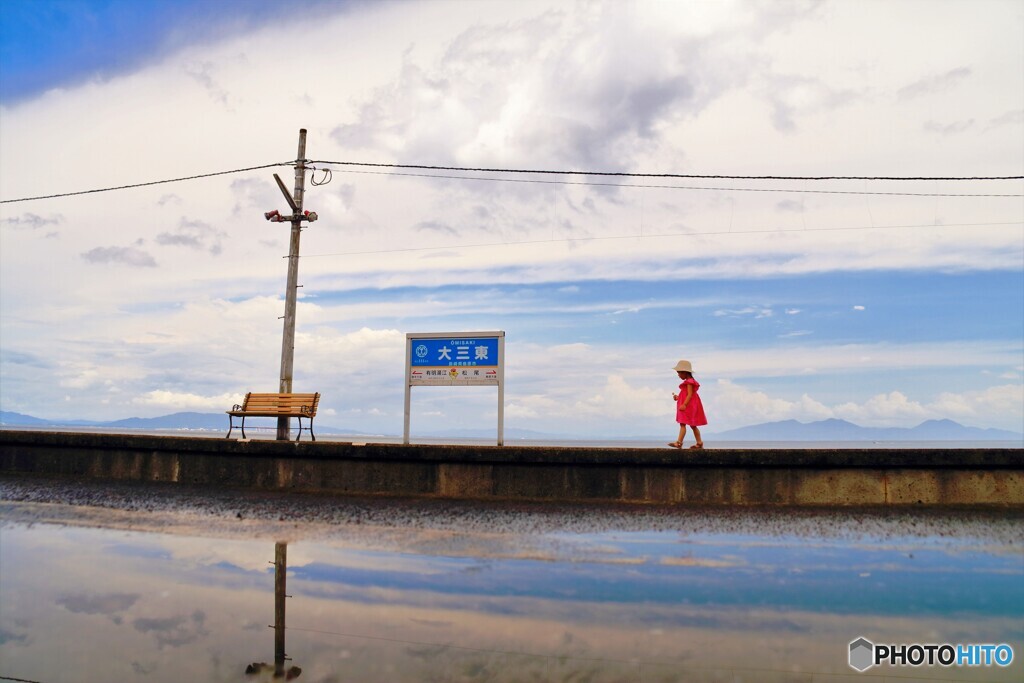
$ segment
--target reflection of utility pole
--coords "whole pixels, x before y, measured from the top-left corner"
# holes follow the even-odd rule
[[[303,212],[303,208],[306,162],[305,155],[307,129],[300,129],[295,170],[294,190],[291,196],[280,177],[274,174],[274,178],[282,192],[292,212],[290,216],[282,216],[279,211],[274,210],[264,214],[266,219],[273,222],[291,221],[284,321],[282,342],[279,393],[292,393],[297,287],[298,289],[298,268],[301,225],[303,220],[313,221],[317,220],[317,214],[312,212]],[[276,440],[289,440],[290,417],[278,417]]]
[[[286,655],[285,644],[286,620],[286,598],[292,597],[286,594],[287,550],[287,542],[276,542],[275,547],[275,579],[274,583],[275,603],[275,621],[271,627],[275,629],[273,679],[279,679],[283,677],[288,681],[298,678],[302,672],[301,667],[293,666],[285,671],[285,662],[292,660]],[[267,671],[272,668],[267,664],[261,662],[250,664],[246,669],[246,674],[250,676],[258,675]]]
[[[275,631],[275,678],[284,674],[284,663],[286,659],[285,644],[285,633],[286,597],[287,544],[283,542],[276,542],[275,547],[275,619],[274,627]]]

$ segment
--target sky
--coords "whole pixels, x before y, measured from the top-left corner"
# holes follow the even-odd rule
[[[0,408],[46,418],[112,419],[227,410],[247,392],[278,388],[289,224],[264,222],[263,212],[286,209],[272,173],[292,183],[299,128],[308,129],[306,207],[321,216],[302,233],[293,390],[322,393],[317,423],[374,434],[402,434],[407,332],[506,332],[504,427],[583,438],[674,436],[675,361],[691,360],[709,420],[703,435],[774,420],[844,419],[866,426],[910,427],[933,418],[975,426],[1024,431],[1024,118],[1024,5],[1008,0],[761,2],[576,2],[572,1],[266,2],[7,0],[0,9]],[[416,387],[412,392],[411,434],[495,427],[499,402],[494,387]],[[1018,177],[1010,180],[748,180],[398,170],[350,163],[729,176]],[[24,201],[15,200],[271,165],[280,166],[124,190]]]

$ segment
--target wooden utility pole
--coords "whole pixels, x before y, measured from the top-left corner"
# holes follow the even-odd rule
[[[291,393],[293,376],[296,310],[301,225],[303,218],[303,205],[306,163],[305,153],[307,129],[300,129],[299,136],[293,196],[289,198],[282,182],[275,176],[292,210],[284,319],[280,371],[280,393]],[[290,424],[290,417],[278,417],[276,440],[289,440]]]

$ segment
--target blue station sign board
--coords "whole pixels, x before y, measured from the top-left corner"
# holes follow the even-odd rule
[[[412,339],[410,365],[414,367],[496,367],[498,363],[498,337],[490,338],[426,339]]]
[[[407,368],[408,384],[459,385],[501,385],[503,377],[504,332],[488,333],[407,333]]]

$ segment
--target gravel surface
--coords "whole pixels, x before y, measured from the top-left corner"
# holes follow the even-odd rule
[[[289,539],[332,539],[415,530],[465,534],[576,535],[621,532],[674,532],[687,535],[730,535],[824,539],[848,542],[930,538],[938,542],[992,544],[1019,551],[1024,547],[1024,509],[817,508],[751,507],[680,507],[613,504],[504,503],[417,498],[343,497],[287,492],[260,492],[165,484],[0,476],[0,521],[3,525],[43,523],[217,536]]]

